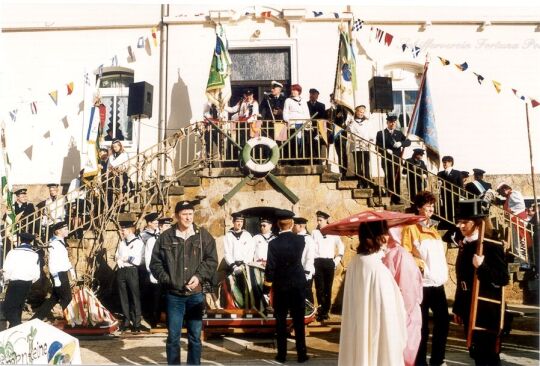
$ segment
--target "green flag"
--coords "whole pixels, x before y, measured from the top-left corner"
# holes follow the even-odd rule
[[[216,42],[211,64],[207,85],[206,92],[207,97],[210,103],[214,104],[218,109],[221,112],[228,103],[231,96],[231,89],[230,78],[232,70],[232,64],[228,50],[228,43],[223,28],[220,24],[218,29],[216,29]]]
[[[356,78],[356,63],[354,54],[349,35],[341,26],[340,29],[340,40],[334,90],[334,99],[337,105],[341,105],[347,109],[354,114],[355,102]]]
[[[13,193],[11,187],[8,183],[8,173],[10,165],[6,146],[6,139],[5,126],[2,122],[0,129],[0,146],[1,150],[0,165],[0,176],[3,202],[5,202],[8,214],[6,217],[7,224],[12,224],[15,220],[15,215],[12,210],[13,204]]]

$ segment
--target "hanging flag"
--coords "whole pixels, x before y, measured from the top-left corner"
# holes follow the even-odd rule
[[[407,44],[403,43],[401,47],[402,47],[402,51],[405,52],[405,51],[408,47]]]
[[[67,95],[71,95],[73,91],[74,87],[74,83],[73,82],[69,82],[71,83],[66,84],[67,90]]]
[[[536,106],[540,105],[540,101],[539,103],[537,100],[531,98],[531,104],[533,108],[538,107]]]
[[[141,36],[138,38],[137,47],[138,48],[144,48],[144,38],[145,37]]]
[[[9,112],[11,118],[13,122],[17,122],[16,121],[18,110],[16,109],[13,110]]]
[[[229,102],[231,95],[231,82],[230,78],[232,70],[232,64],[228,49],[228,42],[223,28],[220,23],[216,29],[216,42],[211,64],[206,91],[206,95],[210,103],[215,105],[220,113],[220,115]]]
[[[393,35],[392,35],[388,33],[386,33],[385,36],[385,41],[384,41],[386,46],[390,46],[392,42],[393,38]]]
[[[385,32],[382,30],[378,28],[376,28],[376,36],[375,36],[378,42],[380,43],[382,40],[383,36]]]
[[[518,95],[518,93],[516,89],[512,89],[513,92],[515,96],[522,100],[525,100],[525,96],[523,95]]]
[[[99,79],[101,79],[102,78],[103,70],[104,65],[102,64],[98,67],[98,71]]]
[[[313,11],[313,13],[314,17],[318,17],[324,14],[323,13],[322,11]]]
[[[340,17],[339,13],[335,12],[333,13],[335,18],[337,19],[341,18]]]
[[[464,71],[468,69],[468,65],[467,62],[462,63],[464,64],[458,65],[460,64],[455,64],[455,65],[460,71]]]
[[[288,127],[287,123],[279,122],[276,121],[273,126],[274,126],[274,140],[276,141],[280,141],[282,142],[287,140],[287,137]]]
[[[0,129],[0,147],[2,156],[0,158],[0,168],[1,196],[6,205],[7,214],[5,218],[6,222],[8,225],[15,222],[15,214],[12,210],[13,204],[13,196],[12,187],[9,183],[8,177],[10,172],[10,162],[9,160],[6,142],[7,142],[6,133],[6,129],[3,120]]]
[[[417,96],[416,102],[414,107],[408,134],[417,136],[424,141],[427,157],[432,163],[438,167],[440,158],[434,111],[428,79],[428,64],[426,63],[419,92]]]
[[[62,122],[65,129],[67,129],[69,126],[69,124],[67,116],[65,116],[62,118]]]
[[[261,17],[266,18],[270,18],[271,16],[271,11],[264,11],[266,12],[261,12],[260,15]]]
[[[413,58],[419,57],[418,56],[421,50],[419,47],[415,46],[413,46],[415,47],[411,49]]]
[[[27,156],[29,160],[32,160],[32,157],[33,145],[30,145],[26,150],[25,148],[24,152]]]
[[[135,55],[133,51],[131,46],[128,46],[128,53],[131,60],[131,62],[135,62],[136,60]]]
[[[89,123],[87,132],[86,139],[89,143],[94,142],[94,144],[97,140],[98,136],[99,125],[99,121],[96,118],[98,110],[96,107],[91,107],[90,114]]]
[[[104,128],[106,120],[106,106],[102,103],[98,105],[100,120],[100,126],[103,131],[103,127]]]
[[[32,102],[30,103],[31,113],[33,114],[37,114],[37,102]]]
[[[341,105],[350,111],[351,115],[353,113],[355,106],[356,74],[356,64],[353,49],[350,41],[348,32],[345,31],[344,27],[340,26],[340,37],[334,89],[334,97],[336,104]]]
[[[482,83],[484,79],[485,78],[481,75],[474,72],[473,73],[477,78],[478,83],[481,84],[482,84]]]
[[[500,94],[501,88],[501,83],[494,80],[492,81],[495,88],[498,94],[499,92]]]
[[[47,131],[43,136],[43,138],[48,139],[46,138],[50,138],[50,131]]]
[[[115,56],[111,59],[111,66],[118,66],[118,60],[117,55],[113,55]]]
[[[158,43],[157,45],[157,29],[156,27],[152,27],[152,31],[151,32],[154,45],[154,47],[157,47]]]
[[[450,61],[441,57],[438,56],[438,57],[443,65],[446,66],[450,64]]]
[[[358,30],[362,29],[363,21],[361,19],[357,19],[353,21],[352,27],[352,31],[360,31]]]

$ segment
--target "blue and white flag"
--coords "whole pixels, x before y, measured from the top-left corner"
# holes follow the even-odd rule
[[[344,29],[340,29],[340,39],[334,89],[334,99],[337,105],[341,105],[352,113],[353,113],[355,106],[356,74],[356,62],[355,57],[348,33]]]

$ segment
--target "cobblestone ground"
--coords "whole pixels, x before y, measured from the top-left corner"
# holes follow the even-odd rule
[[[115,336],[103,338],[80,338],[83,363],[88,364],[165,364],[165,334],[148,334],[133,336],[129,335],[123,336]],[[202,363],[206,365],[259,365],[278,364],[274,361],[275,351],[273,339],[266,335],[235,335],[226,336],[213,336],[204,343]],[[535,366],[539,365],[540,354],[539,347],[539,307],[520,307],[516,309],[526,314],[514,320],[511,334],[504,337],[501,355],[504,365]],[[339,342],[339,317],[333,316],[332,321],[324,326],[313,324],[308,327],[309,335],[307,339],[308,351],[311,357],[307,365],[337,365]],[[474,365],[468,354],[462,328],[451,322],[446,355],[447,365]],[[294,351],[294,342],[290,340],[288,363],[296,363],[296,355]],[[182,348],[181,359],[185,362],[188,345],[182,339]]]

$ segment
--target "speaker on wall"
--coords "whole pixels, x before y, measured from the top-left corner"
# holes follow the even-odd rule
[[[139,116],[142,118],[151,118],[152,114],[153,90],[153,86],[147,82],[141,81],[143,82],[131,83],[129,86],[128,109],[128,116]]]
[[[368,82],[369,92],[370,109],[372,112],[377,111],[385,112],[383,111],[392,111],[394,108],[393,98],[392,83],[392,79],[388,77],[379,77],[375,76]]]

